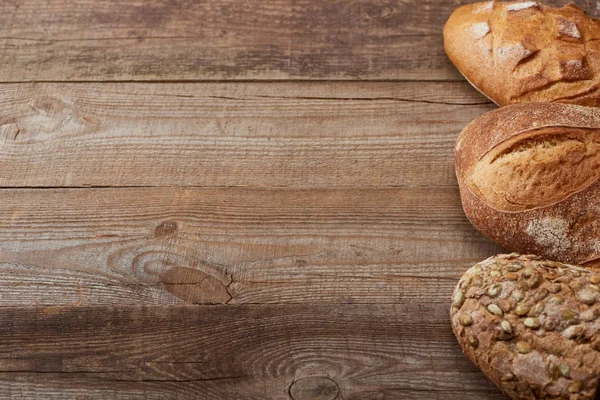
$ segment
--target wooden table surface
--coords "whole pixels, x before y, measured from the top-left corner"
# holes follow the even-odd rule
[[[495,107],[456,72],[443,53],[441,29],[452,9],[467,1],[448,0],[2,0],[0,10],[0,398],[55,399],[409,399],[505,399],[463,355],[449,327],[449,299],[457,279],[470,265],[503,250],[474,231],[461,210],[453,164],[453,145],[458,132],[475,117]],[[600,13],[595,0],[576,1],[592,15]]]

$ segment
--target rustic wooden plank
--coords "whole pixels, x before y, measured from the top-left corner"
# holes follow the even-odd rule
[[[137,2],[125,2],[118,0],[5,0],[0,3],[0,76],[2,81],[62,80],[197,80],[250,79],[413,79],[426,80],[439,79],[462,80],[445,56],[442,44],[442,27],[451,11],[458,5],[475,1],[433,0],[329,0],[209,0],[200,2],[187,0],[157,0]],[[598,12],[594,0],[576,0],[577,4],[594,14]],[[562,5],[570,0],[552,0],[544,3]]]
[[[472,264],[503,250],[476,233],[464,216],[456,187],[418,188],[318,190],[225,188],[220,189],[178,188],[32,189],[0,190],[0,305],[51,305],[225,303],[360,303],[447,302],[458,278]]]
[[[424,302],[419,304],[387,305],[292,305],[204,307],[200,306],[157,307],[117,307],[3,308],[0,317],[0,397],[69,398],[79,395],[129,399],[134,398],[267,399],[291,399],[290,394],[313,393],[315,389],[324,388],[322,397],[299,397],[295,399],[333,399],[332,392],[339,391],[342,399],[415,399],[420,398],[459,399],[504,398],[460,352],[460,348],[449,328],[447,304]]]
[[[288,186],[295,187],[456,185],[452,152],[455,138],[466,124],[480,114],[493,108],[490,102],[465,83],[450,82],[366,83],[219,83],[173,84],[124,83],[114,84],[6,84],[0,86],[0,171],[0,187],[129,186],[189,185],[194,186]]]

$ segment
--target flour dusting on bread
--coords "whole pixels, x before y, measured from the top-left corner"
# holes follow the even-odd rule
[[[522,2],[524,3],[519,3],[511,4],[506,7],[507,11],[519,11],[533,7],[538,8],[540,7],[539,3],[535,2]]]
[[[562,18],[558,18],[558,27],[559,35],[573,38],[577,39],[581,39],[582,37],[576,23]]]
[[[561,218],[553,217],[547,217],[530,221],[526,229],[526,233],[533,237],[536,243],[545,248],[551,253],[562,252],[570,249],[572,246],[571,238],[569,234],[569,225],[567,221]]]
[[[490,32],[490,28],[488,23],[486,22],[480,22],[482,23],[477,23],[471,26],[471,31],[475,39],[480,39],[485,36]]]
[[[493,10],[495,2],[496,1],[490,1],[486,2],[480,3],[477,4],[475,10],[474,8],[474,13],[479,14],[477,13],[485,12]]]

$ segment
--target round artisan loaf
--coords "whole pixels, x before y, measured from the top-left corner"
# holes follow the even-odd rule
[[[460,7],[451,15],[444,28],[444,44],[447,55],[463,75],[479,90],[499,105],[504,105],[527,102],[545,102],[556,101],[591,106],[600,106],[600,21],[587,16],[584,11],[572,4],[559,8],[546,6],[534,1],[522,1],[502,2],[488,1]]]
[[[474,266],[465,273],[458,284],[452,299],[451,322],[453,331],[467,357],[481,369],[483,373],[513,399],[574,399],[589,400],[594,399],[600,373],[600,306],[598,302],[600,277],[585,269],[542,259],[535,256],[521,256],[513,254],[493,257]]]
[[[466,127],[459,136],[455,150],[456,171],[464,211],[473,225],[485,235],[510,250],[525,254],[537,254],[549,259],[576,264],[597,263],[600,257],[600,109],[556,103],[528,103],[508,106],[482,115]]]

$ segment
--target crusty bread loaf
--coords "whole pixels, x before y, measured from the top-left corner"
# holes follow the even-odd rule
[[[600,258],[600,109],[557,103],[528,103],[509,106],[487,113],[476,119],[463,130],[457,141],[455,152],[456,171],[463,207],[468,218],[477,229],[509,250],[525,254],[535,254],[554,260],[576,264],[596,264]]]
[[[600,275],[595,275],[585,269],[545,260],[534,256],[510,255],[493,257],[474,266],[463,275],[452,297],[451,316],[452,328],[464,352],[496,385],[513,399],[594,399],[600,373],[600,307],[598,301],[600,294]]]
[[[462,74],[479,90],[501,106],[526,102],[561,102],[591,106],[600,106],[600,22],[588,16],[573,4],[560,8],[547,7],[533,1],[496,2],[489,1],[459,7],[450,17],[444,29],[444,44],[448,56]]]

